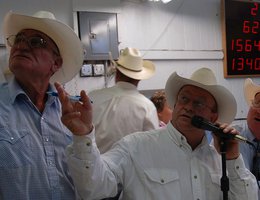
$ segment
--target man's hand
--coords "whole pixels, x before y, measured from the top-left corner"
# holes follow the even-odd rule
[[[238,158],[240,154],[239,149],[239,142],[237,140],[233,139],[231,140],[227,140],[226,143],[226,159],[228,160],[232,160]],[[239,134],[239,132],[234,128],[230,126],[227,125],[229,124],[220,124],[219,127],[224,130],[222,131],[225,133],[235,134]],[[220,153],[220,145],[221,139],[217,136],[213,134],[214,140],[214,145],[218,152]]]
[[[92,120],[92,106],[90,100],[86,94],[85,91],[81,91],[80,95],[81,97],[81,102],[74,102],[70,101],[67,94],[60,84],[56,82],[55,84],[54,84],[57,90],[62,107],[62,115],[61,120],[66,127],[75,135],[84,135],[88,134],[92,131],[93,127]]]

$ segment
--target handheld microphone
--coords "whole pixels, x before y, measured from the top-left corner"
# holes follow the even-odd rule
[[[196,115],[192,117],[191,122],[192,125],[200,129],[211,131],[216,135],[222,138],[227,139],[234,139],[250,144],[252,143],[248,141],[247,138],[245,138],[241,136],[236,134],[224,133],[222,129],[210,122],[206,120],[202,117],[200,116],[196,116]]]

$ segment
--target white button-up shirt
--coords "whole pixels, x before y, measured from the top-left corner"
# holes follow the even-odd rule
[[[151,130],[159,128],[159,122],[156,109],[153,103],[147,98],[143,95],[139,93],[136,86],[130,83],[126,82],[117,82],[115,86],[98,90],[93,91],[88,94],[93,102],[93,122],[95,126],[96,130],[96,142],[99,149],[101,153],[103,153],[110,149],[112,145],[123,137],[131,133],[139,131],[144,131]]]
[[[74,182],[82,198],[87,200],[98,199],[116,195],[118,182],[123,185],[123,200],[220,200],[224,197],[220,187],[220,180],[222,176],[221,163],[221,157],[217,152],[214,147],[209,145],[205,137],[199,146],[194,150],[191,149],[184,136],[179,132],[169,123],[165,129],[155,130],[141,134],[137,133],[126,136],[115,145],[113,149],[102,155],[100,155],[95,143],[94,137],[94,133],[84,137],[74,137],[74,143],[67,148],[68,162]],[[236,160],[227,160],[227,171],[229,179],[229,200],[257,200],[257,185],[254,176],[245,168],[243,160],[240,155]]]

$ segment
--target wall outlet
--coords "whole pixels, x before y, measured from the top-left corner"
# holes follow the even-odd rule
[[[84,64],[81,69],[80,72],[80,76],[82,77],[89,76],[93,76],[93,72],[92,65],[90,64]]]
[[[93,75],[96,76],[103,76],[104,74],[104,64],[93,64]]]

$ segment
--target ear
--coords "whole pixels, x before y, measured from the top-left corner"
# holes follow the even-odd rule
[[[52,70],[53,74],[56,72],[62,67],[63,61],[61,57],[62,56],[55,56],[54,61],[52,66]]]
[[[162,113],[160,112],[157,113],[159,118],[163,117],[162,116]]]
[[[210,116],[210,120],[213,124],[214,123],[217,121],[218,117],[218,113],[213,113],[211,117]]]

